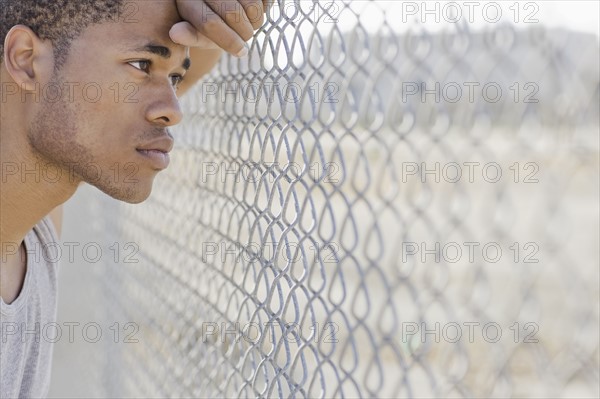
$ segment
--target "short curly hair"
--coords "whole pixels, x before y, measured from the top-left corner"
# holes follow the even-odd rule
[[[55,70],[59,70],[67,60],[71,42],[75,39],[90,25],[102,23],[111,20],[117,20],[126,0],[0,0],[0,63],[2,63],[4,55],[4,42],[9,30],[14,26],[21,24],[29,27],[43,40],[49,39],[54,46]]]

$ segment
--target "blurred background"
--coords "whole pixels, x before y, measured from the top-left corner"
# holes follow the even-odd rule
[[[173,131],[177,142],[169,168],[157,176],[152,196],[140,206],[120,203],[84,185],[66,206],[63,242],[79,243],[73,258],[61,261],[59,319],[64,335],[56,344],[50,397],[599,397],[599,60],[598,1],[479,2],[329,1],[288,0],[273,4],[268,21],[252,40],[248,58],[224,57],[214,71],[182,100],[187,119]]]

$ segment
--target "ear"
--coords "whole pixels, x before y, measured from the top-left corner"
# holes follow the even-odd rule
[[[6,36],[4,46],[4,59],[3,63],[8,73],[19,87],[27,91],[34,91],[36,88],[36,83],[42,83],[48,81],[52,75],[54,66],[54,61],[53,48],[50,40],[43,41],[28,27],[24,25],[16,25],[11,28]]]

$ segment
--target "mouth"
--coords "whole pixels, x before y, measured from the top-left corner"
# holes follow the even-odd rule
[[[147,161],[157,168],[158,170],[162,170],[167,168],[169,164],[170,160],[168,152],[156,149],[136,149],[137,152]]]
[[[162,170],[167,168],[170,160],[169,153],[172,150],[174,142],[169,132],[143,145],[139,145],[136,149],[137,153],[147,162],[154,166],[155,170]]]

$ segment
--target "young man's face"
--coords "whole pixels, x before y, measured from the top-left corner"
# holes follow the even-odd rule
[[[180,20],[174,1],[154,0],[130,2],[117,20],[90,26],[72,44],[66,63],[41,92],[40,101],[31,106],[28,136],[32,148],[44,161],[69,170],[72,175],[93,185],[115,198],[133,203],[141,202],[149,196],[154,178],[158,172],[166,167],[168,156],[161,152],[170,150],[173,143],[168,128],[180,122],[182,115],[174,86],[178,75],[185,75],[186,48],[171,42],[168,32],[172,25]],[[169,48],[170,58],[147,52],[144,48],[150,44]],[[57,87],[62,88],[62,94],[57,102],[53,90]],[[155,149],[160,151],[142,151]]]

